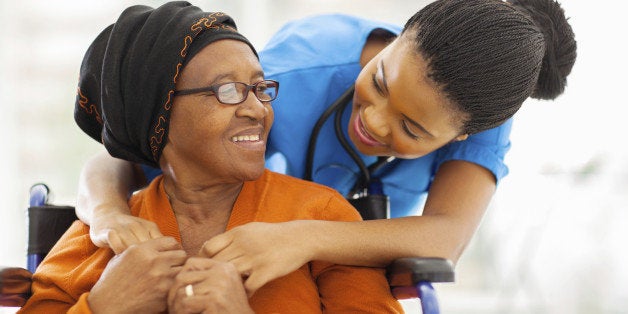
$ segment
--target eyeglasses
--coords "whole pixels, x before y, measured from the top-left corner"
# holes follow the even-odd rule
[[[250,91],[253,90],[254,94],[259,101],[264,102],[269,102],[277,98],[279,82],[272,80],[264,80],[251,85],[241,82],[230,82],[218,84],[206,87],[182,90],[178,90],[174,92],[174,96],[180,96],[205,92],[213,92],[209,95],[214,95],[220,103],[234,105],[244,102],[248,96]]]

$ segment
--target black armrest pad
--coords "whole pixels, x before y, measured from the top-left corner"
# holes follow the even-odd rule
[[[390,287],[413,286],[422,281],[435,282],[454,282],[455,279],[453,263],[447,259],[441,258],[411,257],[396,260],[387,267],[387,275]]]
[[[28,270],[17,267],[0,267],[0,306],[17,307],[22,307],[30,295],[31,289],[32,275]]]

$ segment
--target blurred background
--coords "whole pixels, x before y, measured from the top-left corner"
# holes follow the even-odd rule
[[[624,114],[627,67],[623,20],[628,4],[619,0],[563,0],[562,4],[574,29],[578,43],[578,59],[568,82],[566,93],[553,102],[527,101],[516,117],[511,138],[513,146],[506,159],[511,172],[501,183],[480,228],[457,266],[457,283],[437,285],[443,313],[628,313],[628,254],[625,248],[628,237],[628,147],[622,139],[628,128]],[[162,5],[165,1],[37,0],[0,1],[0,134],[4,134],[0,151],[0,265],[25,266],[27,191],[33,183],[43,181],[52,187],[54,203],[74,205],[78,178],[82,164],[102,147],[80,131],[73,121],[74,98],[80,63],[86,48],[101,30],[114,21],[122,10],[132,4]],[[259,49],[283,23],[292,19],[323,12],[342,12],[400,24],[430,1],[326,0],[197,0],[192,3],[208,11],[224,11],[234,17],[241,31]],[[418,305],[412,301],[403,303],[411,311]]]

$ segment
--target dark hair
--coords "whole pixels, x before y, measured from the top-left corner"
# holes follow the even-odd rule
[[[464,117],[463,133],[473,134],[500,125],[515,114],[529,96],[539,99],[554,99],[564,91],[566,80],[576,59],[576,43],[573,32],[559,3],[552,0],[509,0],[505,2],[498,0],[438,0],[428,5],[409,19],[404,28],[403,35],[413,40],[418,53],[428,62],[428,77],[441,87],[443,92],[457,107]]]

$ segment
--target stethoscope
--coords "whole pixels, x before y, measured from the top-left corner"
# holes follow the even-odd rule
[[[305,179],[311,181],[313,180],[313,165],[317,139],[324,123],[328,120],[331,115],[335,113],[334,124],[335,133],[342,147],[356,164],[360,170],[361,176],[351,190],[347,196],[348,199],[356,199],[375,194],[383,194],[383,188],[379,179],[373,177],[372,174],[395,161],[395,157],[378,157],[377,161],[367,167],[355,149],[351,146],[342,129],[341,118],[347,107],[353,97],[355,86],[351,85],[343,94],[322,113],[313,128],[308,145],[308,150],[306,158]]]

